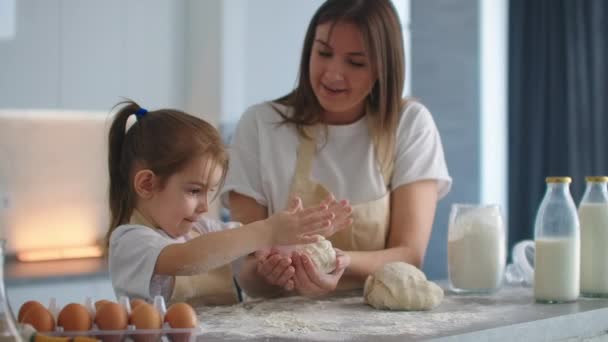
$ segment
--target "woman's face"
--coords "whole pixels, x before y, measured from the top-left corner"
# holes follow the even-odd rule
[[[324,110],[322,117],[323,121],[330,124],[347,124],[355,121],[363,115],[365,106],[365,101],[372,88],[377,77],[373,71],[369,54],[365,46],[362,34],[354,24],[347,22],[341,22],[335,23],[329,22],[317,26],[310,58],[309,70],[311,86],[320,104]]]

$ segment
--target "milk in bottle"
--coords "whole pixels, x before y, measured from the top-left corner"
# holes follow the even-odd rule
[[[569,191],[570,177],[546,177],[547,189],[538,210],[535,222],[535,261],[534,284],[534,297],[537,302],[550,303],[558,303],[575,301],[579,295],[580,285],[580,241],[579,222],[576,207]]]
[[[602,176],[595,176],[593,177],[586,177],[586,189],[578,209],[580,224],[581,246],[581,260],[580,269],[581,275],[580,284],[581,296],[592,297],[608,297],[608,193],[607,189],[608,177]]]

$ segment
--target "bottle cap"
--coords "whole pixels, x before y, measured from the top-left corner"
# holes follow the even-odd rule
[[[599,183],[608,182],[608,176],[588,176],[584,179],[588,182],[594,182]]]
[[[546,177],[546,183],[570,183],[572,182],[571,177]]]

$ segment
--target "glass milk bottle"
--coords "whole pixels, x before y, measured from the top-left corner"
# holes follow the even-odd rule
[[[578,209],[580,224],[581,246],[580,283],[581,295],[588,297],[608,297],[608,193],[607,189],[608,177],[602,176],[596,177],[586,177],[586,189]]]
[[[579,221],[575,204],[570,194],[569,185],[571,181],[571,177],[546,177],[547,189],[538,210],[535,222],[535,261],[534,284],[534,297],[537,302],[552,303],[558,303],[575,301],[579,295],[580,283],[580,242]]]

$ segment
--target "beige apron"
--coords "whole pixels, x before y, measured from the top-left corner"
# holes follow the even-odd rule
[[[334,247],[347,251],[370,251],[385,249],[389,230],[390,198],[390,190],[385,195],[375,200],[357,204],[352,206],[353,225],[338,232],[329,238]],[[311,181],[312,165],[316,152],[316,137],[320,127],[316,126],[307,129],[307,134],[314,139],[310,139],[301,137],[297,157],[296,168],[291,188],[289,194],[301,196],[304,207],[318,204],[331,193],[322,185]],[[342,278],[337,286],[340,290],[359,288],[363,288],[363,281],[358,281],[351,279]],[[388,186],[392,170],[392,165],[386,168],[382,167],[384,181]]]
[[[181,302],[187,302],[193,306],[208,305],[231,305],[239,302],[238,292],[233,281],[231,265],[228,264],[204,273],[190,276],[175,276],[173,291],[170,299],[170,303]],[[130,220],[130,224],[139,224],[148,227],[153,227],[137,210],[135,210]],[[196,231],[192,230],[188,235],[190,239],[201,235]]]

